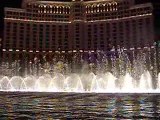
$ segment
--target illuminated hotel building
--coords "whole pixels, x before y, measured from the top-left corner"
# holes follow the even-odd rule
[[[141,4],[135,5],[133,0],[73,0],[70,2],[58,2],[51,0],[46,1],[44,0],[25,0],[22,4],[22,8],[5,8],[5,16],[4,20],[5,24],[3,46],[3,59],[14,59],[17,57],[23,58],[23,55],[27,55],[31,58],[38,55],[53,54],[60,50],[63,53],[79,51],[83,52],[88,51],[92,51],[101,50],[108,51],[114,46],[118,45],[128,49],[129,48],[135,48],[148,46],[152,46],[154,39],[153,24],[152,5],[149,3],[145,4]]]

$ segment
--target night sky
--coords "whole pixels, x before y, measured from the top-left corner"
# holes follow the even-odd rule
[[[21,4],[22,0],[0,0],[1,4],[0,2],[0,37],[2,37],[3,33],[3,25],[4,11],[4,7],[8,7],[19,8],[21,7]],[[155,23],[154,21],[155,25],[155,30],[156,34],[159,34],[160,36],[160,0],[135,0],[137,4],[138,3],[141,3],[152,2],[155,9],[154,8]],[[72,1],[70,0],[53,0],[56,1]]]

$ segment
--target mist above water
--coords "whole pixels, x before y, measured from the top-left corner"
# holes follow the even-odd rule
[[[160,73],[158,74],[157,68],[156,53],[155,48],[146,48],[142,50],[134,50],[126,51],[123,49],[118,49],[116,52],[114,49],[109,53],[102,51],[83,53],[75,53],[71,61],[67,60],[64,55],[59,53],[58,55],[54,57],[52,61],[48,62],[45,59],[43,63],[35,57],[34,61],[24,62],[25,66],[23,69],[23,77],[18,74],[22,68],[19,61],[17,61],[10,63],[3,62],[1,66],[0,89],[2,91],[13,91],[48,92],[86,92],[109,93],[113,93],[117,92],[141,93],[160,92]]]

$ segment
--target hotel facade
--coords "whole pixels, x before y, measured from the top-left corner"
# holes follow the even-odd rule
[[[101,50],[106,51],[110,50],[114,46],[119,46],[123,47],[127,49],[134,48],[138,48],[149,47],[153,45],[154,41],[153,18],[152,11],[153,9],[150,3],[145,4],[141,4],[135,5],[133,0],[73,0],[70,2],[59,2],[51,0],[46,1],[44,0],[25,0],[22,4],[22,8],[5,8],[5,15],[4,22],[5,26],[4,31],[4,37],[2,43],[3,50],[3,54],[2,59],[12,61],[12,60],[24,58],[24,55],[31,59],[45,55],[54,56],[54,54],[61,52],[65,54],[66,53],[83,52]]]

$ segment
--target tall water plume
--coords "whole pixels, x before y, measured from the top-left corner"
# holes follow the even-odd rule
[[[114,47],[110,52],[100,51],[91,51],[83,53],[79,52],[73,53],[68,60],[65,55],[58,53],[51,61],[47,61],[45,55],[41,61],[36,57],[35,57],[33,61],[25,61],[25,67],[23,68],[20,61],[16,60],[17,61],[11,63],[3,62],[0,69],[1,73],[0,78],[0,91],[23,91],[52,92],[134,92],[160,92],[160,72],[158,75],[157,66],[156,51],[154,47],[153,48],[135,49],[128,50],[117,48],[116,51]]]

